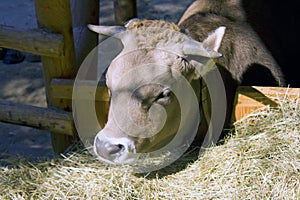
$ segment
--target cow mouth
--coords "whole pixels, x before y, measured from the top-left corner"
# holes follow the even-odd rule
[[[182,156],[187,149],[189,145],[188,140],[181,143],[174,143],[170,142],[171,139],[164,140],[163,144],[159,143],[159,146],[153,145],[153,141],[149,140],[148,143],[147,150],[143,149],[143,152],[140,151],[135,140],[123,137],[119,138],[114,138],[105,136],[102,134],[98,134],[94,140],[94,147],[93,145],[94,154],[98,160],[106,164],[113,166],[119,166],[124,165],[129,167],[136,173],[141,173],[153,171],[164,167],[170,164]],[[140,147],[146,147],[144,142]],[[167,144],[164,142],[168,141]],[[151,147],[150,150],[148,148]]]
[[[136,154],[131,152],[122,152],[124,153],[120,153],[113,158],[115,159],[108,159],[101,156],[97,154],[97,159],[105,163],[112,165],[116,165],[131,164],[135,162],[137,158]]]

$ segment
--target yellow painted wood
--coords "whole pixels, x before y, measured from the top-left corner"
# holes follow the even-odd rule
[[[240,86],[237,91],[235,101],[235,108],[232,115],[232,119],[233,121],[238,120],[244,117],[254,111],[267,105],[272,106],[270,107],[275,107],[280,104],[279,103],[280,99],[282,100],[287,98],[291,99],[295,98],[293,99],[299,98],[300,94],[300,88],[296,88],[274,87],[270,87],[248,86]]]
[[[109,97],[108,90],[104,82],[100,82],[95,90],[95,87],[94,89],[95,82],[91,80],[87,80],[85,81],[81,81],[81,86],[77,88],[80,89],[80,93],[82,94],[82,98],[87,100],[104,101],[109,101]],[[74,81],[73,79],[53,79],[51,82],[50,87],[50,91],[49,91],[52,98],[61,99],[66,99],[71,100],[72,98],[72,93],[73,89]],[[96,90],[96,95],[95,93]]]

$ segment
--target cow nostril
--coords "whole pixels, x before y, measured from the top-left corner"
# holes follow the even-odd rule
[[[116,144],[118,145],[112,145],[107,148],[110,155],[113,155],[123,151],[125,149],[124,145],[120,144]]]
[[[123,150],[125,149],[125,146],[121,144],[116,145],[119,147],[117,148],[121,148],[119,149]]]
[[[100,139],[97,136],[95,143],[96,151],[97,155],[98,155],[104,158],[109,160],[113,160],[125,151],[125,145],[121,144],[113,144],[108,141],[104,141]]]

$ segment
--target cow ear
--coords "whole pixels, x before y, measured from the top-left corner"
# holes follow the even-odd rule
[[[225,31],[226,28],[223,26],[221,26],[208,35],[208,36],[202,43],[194,40],[192,39],[184,42],[182,50],[183,50],[183,54],[187,56],[202,56],[210,58],[216,58],[222,56],[222,54],[218,52],[218,50],[221,44]]]
[[[210,58],[216,58],[222,56],[222,54],[218,52],[219,49],[221,45],[222,40],[224,36],[226,27],[222,26],[221,26],[208,35],[208,37],[202,42],[203,46],[210,50],[211,51],[206,51],[211,55],[215,55],[215,56],[206,56],[196,55],[192,56],[190,55],[188,59],[189,59],[190,63],[193,67],[194,71],[194,79],[197,79],[203,76],[207,73],[212,70],[216,67],[214,60]],[[216,56],[218,54],[220,56]]]
[[[222,56],[222,54],[218,53],[219,52],[213,50],[209,48],[205,45],[203,43],[190,39],[192,40],[185,41],[183,44],[183,49],[182,47],[183,53],[184,55],[189,57],[190,56],[200,56],[210,58],[216,58]]]
[[[219,48],[221,45],[222,40],[224,36],[226,27],[222,26],[218,28],[211,33],[209,35],[203,42],[204,45],[209,48],[217,52],[219,49]]]

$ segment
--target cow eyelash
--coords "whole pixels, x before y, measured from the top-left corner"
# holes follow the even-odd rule
[[[166,88],[165,90],[164,88],[163,95],[166,97],[170,96],[171,92],[170,88]]]
[[[170,96],[171,92],[170,89],[166,89],[158,95],[155,99],[154,102],[159,104],[163,106],[165,106],[169,105],[171,101]]]
[[[162,91],[155,99],[154,102],[158,101],[158,100],[166,97],[163,93]]]

